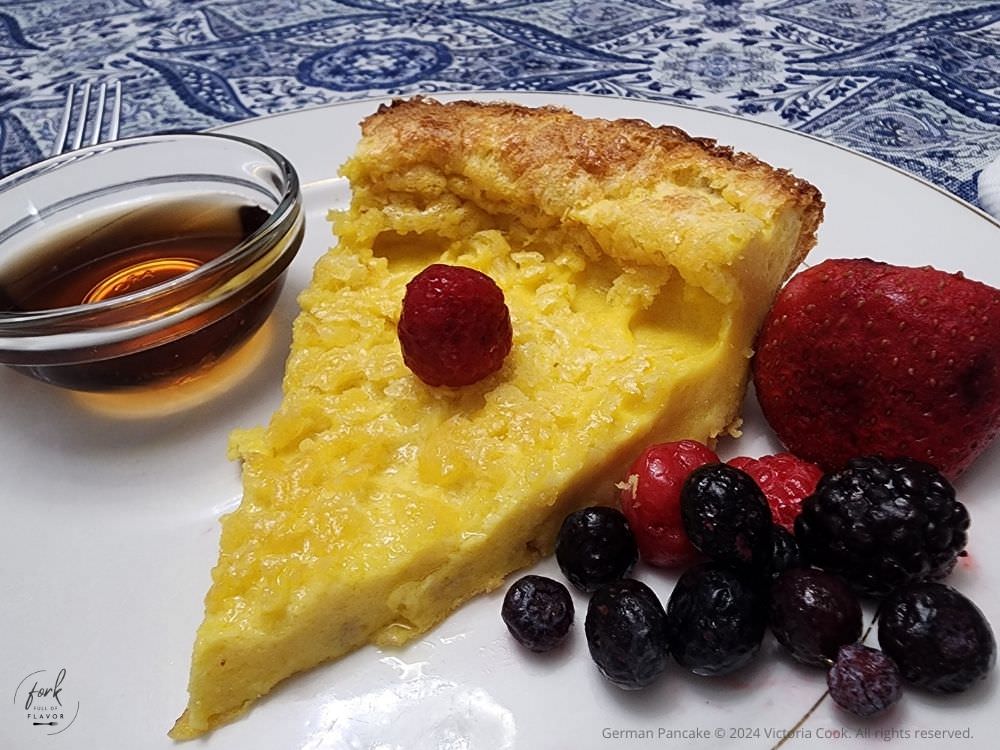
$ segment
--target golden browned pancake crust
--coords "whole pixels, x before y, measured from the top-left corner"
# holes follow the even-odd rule
[[[709,138],[695,137],[672,125],[654,126],[642,120],[584,118],[568,110],[552,106],[534,108],[508,102],[457,101],[445,103],[419,96],[384,104],[362,122],[363,137],[376,144],[383,140],[406,153],[399,158],[408,163],[426,161],[445,168],[477,151],[480,143],[503,143],[499,161],[522,188],[551,184],[573,186],[584,176],[612,193],[620,188],[623,174],[631,181],[652,183],[668,174],[709,176],[722,175],[757,192],[760,197],[783,203],[792,202],[801,217],[801,231],[795,251],[785,271],[787,279],[816,243],[816,232],[821,223],[825,206],[819,189],[785,169],[774,168],[753,155],[736,151]]]

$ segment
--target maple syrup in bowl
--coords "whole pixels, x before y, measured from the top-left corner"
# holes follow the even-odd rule
[[[0,362],[51,384],[84,391],[109,391],[170,383],[205,371],[248,338],[267,319],[282,288],[286,269],[301,244],[304,227],[299,181],[293,166],[279,153],[255,141],[222,134],[174,134],[122,140],[53,157],[0,180]]]

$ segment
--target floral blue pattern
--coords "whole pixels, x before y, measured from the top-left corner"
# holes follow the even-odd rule
[[[920,175],[974,204],[976,174],[1000,152],[1000,2],[954,0],[492,0],[6,0],[0,7],[0,175],[42,158],[54,140],[68,82],[121,79],[125,86],[122,135],[206,127],[317,104],[374,96],[483,89],[581,92],[689,104],[785,126],[843,144]]]

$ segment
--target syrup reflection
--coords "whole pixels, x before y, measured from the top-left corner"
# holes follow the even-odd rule
[[[516,727],[512,712],[500,704],[482,688],[467,686],[425,674],[426,662],[406,663],[393,656],[380,660],[399,672],[400,682],[358,696],[330,702],[321,710],[316,729],[301,750],[506,750],[514,746]]]
[[[270,317],[248,340],[221,358],[186,374],[168,384],[144,386],[135,389],[104,393],[79,391],[70,392],[73,400],[88,410],[102,416],[120,419],[144,419],[171,415],[197,407],[225,393],[240,383],[264,361],[275,338],[275,323]]]

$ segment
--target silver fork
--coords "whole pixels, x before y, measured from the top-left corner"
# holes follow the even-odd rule
[[[104,81],[97,87],[97,102],[93,112],[94,121],[90,129],[90,136],[87,146],[118,139],[121,113],[122,93],[121,81],[116,81],[110,85]],[[52,153],[53,157],[69,150],[79,149],[84,143],[88,122],[91,117],[91,104],[92,84],[88,82],[80,87],[82,94],[72,140],[70,140],[70,132],[76,100],[76,86],[71,82],[68,88],[60,127]],[[105,124],[106,111],[110,105],[110,112]],[[102,138],[102,132],[106,132],[106,137]]]

